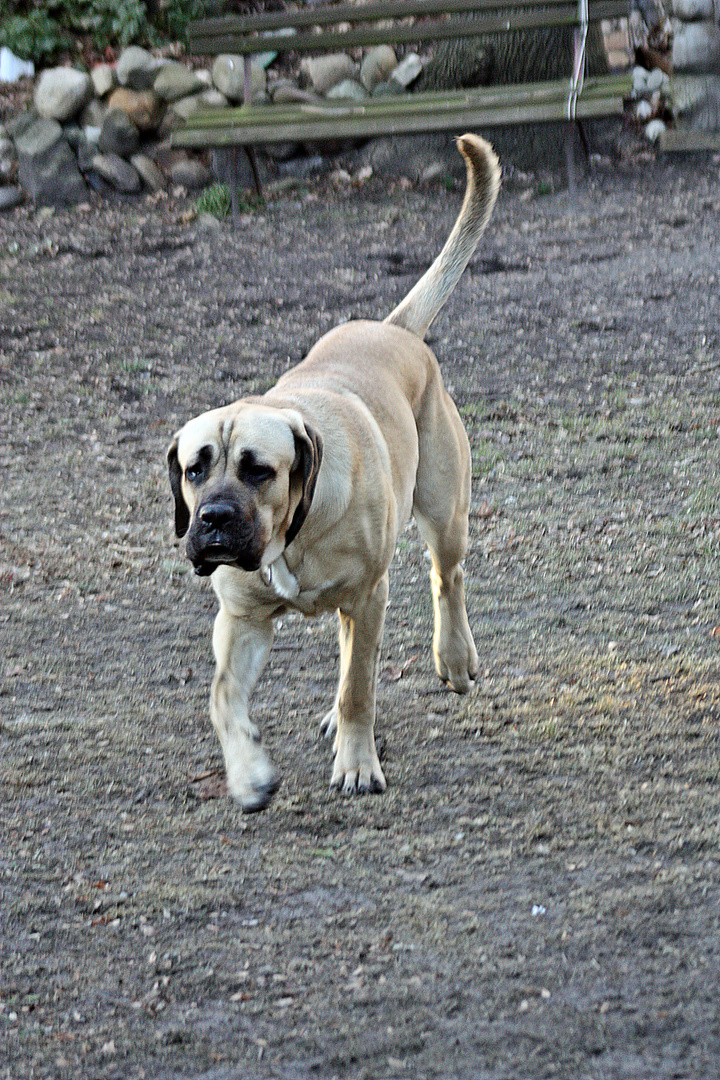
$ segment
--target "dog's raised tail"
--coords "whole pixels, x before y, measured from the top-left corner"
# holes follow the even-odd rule
[[[423,276],[385,321],[403,327],[422,338],[452,292],[472,256],[487,225],[499,191],[501,173],[498,158],[488,142],[473,134],[465,134],[457,139],[458,148],[465,159],[467,174],[467,185],[461,210],[453,228],[441,252]]]

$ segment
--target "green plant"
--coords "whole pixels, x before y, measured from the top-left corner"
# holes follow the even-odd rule
[[[205,0],[167,0],[159,5],[160,9],[156,23],[157,28],[165,34],[172,40],[184,40],[188,23],[192,20],[202,16],[206,5]]]
[[[57,54],[71,45],[71,37],[55,19],[51,18],[45,10],[33,9],[26,14],[15,14],[0,23],[0,45],[6,46],[21,59],[30,60],[38,64],[52,60]]]
[[[198,213],[209,213],[218,218],[226,217],[232,211],[232,203],[230,191],[227,184],[217,183],[205,188],[196,201],[195,206]],[[263,203],[248,193],[244,195],[238,193],[238,209],[244,213],[252,213],[257,211]]]
[[[40,3],[36,0],[18,0],[10,3],[11,15],[0,24],[0,44],[6,45],[21,58],[33,60],[40,67],[56,60],[64,53],[71,52],[89,41],[94,50],[101,52],[108,47],[123,48],[132,43],[158,44],[158,34],[147,18],[147,4],[142,0],[52,0],[48,3]],[[176,0],[176,6],[186,7],[191,0]]]
[[[89,34],[96,48],[103,49],[108,46],[118,46],[122,48],[136,41],[150,41],[155,37],[146,19],[146,5],[140,0],[65,0],[60,6],[69,29]]]
[[[231,210],[231,196],[227,184],[217,183],[205,188],[197,200],[196,207],[198,213],[209,213],[219,218],[227,217]]]

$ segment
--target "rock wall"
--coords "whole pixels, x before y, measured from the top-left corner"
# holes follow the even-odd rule
[[[221,55],[214,60],[211,70],[196,70],[189,64],[160,59],[135,45],[123,51],[115,65],[100,63],[88,74],[66,66],[43,71],[34,85],[33,107],[0,126],[0,210],[12,208],[27,197],[37,205],[73,204],[86,200],[91,192],[115,191],[126,195],[173,186],[198,190],[212,181],[214,175],[206,163],[207,155],[171,148],[169,134],[199,111],[239,103],[244,95],[244,64],[241,56]],[[290,79],[268,69],[277,55],[273,51],[254,59],[252,67],[253,102],[317,101],[325,97],[362,100],[370,95],[406,93],[423,69],[419,57],[410,53],[399,64],[393,49],[383,45],[367,50],[360,63],[344,53],[308,59],[302,62],[297,78]],[[300,148],[288,145],[270,148],[276,157],[291,155]]]
[[[672,57],[673,70],[672,95],[677,126],[705,132],[720,132],[720,0],[671,0],[673,36]]]

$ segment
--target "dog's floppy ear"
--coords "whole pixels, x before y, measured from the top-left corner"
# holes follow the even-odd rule
[[[285,536],[285,545],[288,546],[297,535],[309,512],[322,459],[323,447],[322,439],[318,432],[303,420],[299,413],[290,413],[290,424],[295,440],[295,459],[291,473],[291,480],[296,479],[302,482],[302,495]]]
[[[167,451],[170,485],[175,505],[175,530],[178,537],[182,537],[187,533],[190,522],[190,514],[183,497],[181,484],[182,472],[178,458],[178,439],[176,435]]]

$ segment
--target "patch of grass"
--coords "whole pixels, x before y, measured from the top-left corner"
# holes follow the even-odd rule
[[[498,463],[503,460],[503,455],[491,440],[480,438],[473,440],[471,445],[472,465],[472,475],[476,478],[488,475]]]
[[[223,183],[217,183],[205,188],[196,202],[196,209],[198,213],[209,213],[220,219],[228,216],[232,209],[232,199],[228,185]],[[247,194],[238,196],[239,202],[239,210],[243,213],[254,213],[258,211],[261,204],[257,199]]]
[[[221,183],[216,183],[204,189],[196,203],[197,213],[209,213],[218,218],[222,219],[230,214],[232,207],[230,191],[228,185]]]

